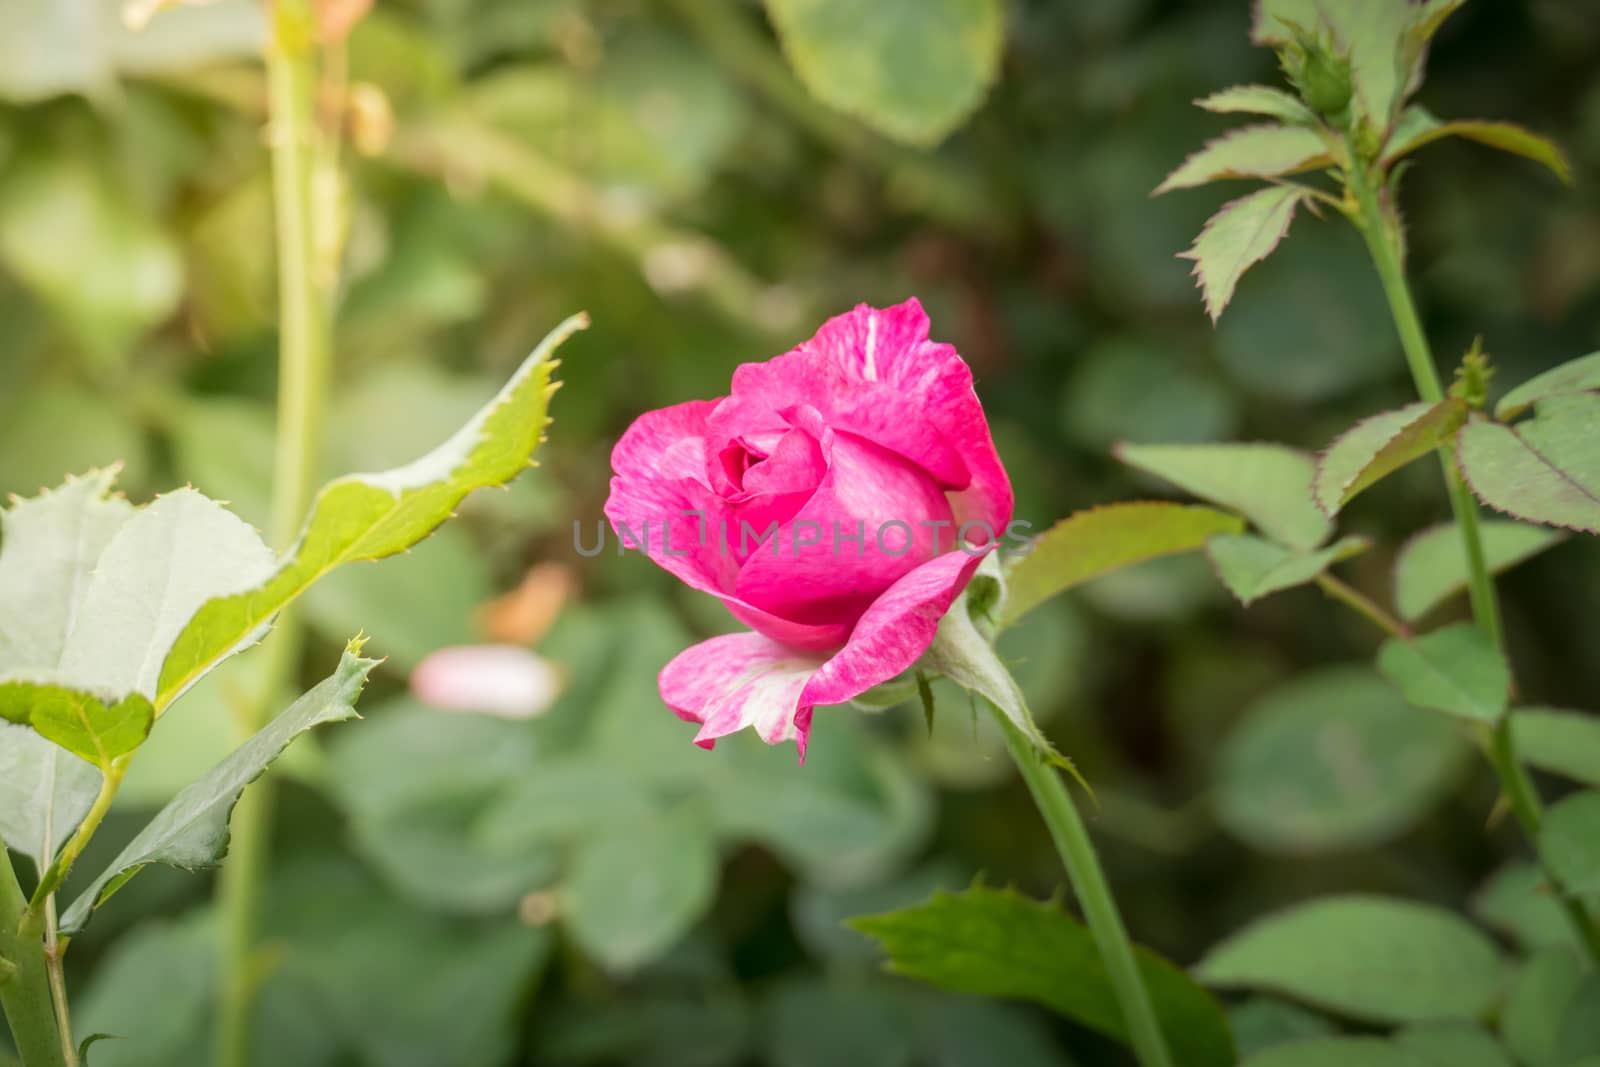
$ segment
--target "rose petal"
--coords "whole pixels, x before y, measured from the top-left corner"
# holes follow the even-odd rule
[[[770,745],[794,738],[803,759],[811,709],[801,719],[797,700],[821,660],[800,654],[757,633],[736,633],[708,639],[680,653],[659,674],[659,686],[664,701],[684,720],[703,724],[694,743],[711,749],[716,739],[750,726]]]
[[[522,647],[501,645],[447,647],[429,654],[412,673],[410,681],[413,694],[423,702],[444,710],[484,712],[517,719],[532,718],[548,708],[560,690],[559,676],[551,664]]]

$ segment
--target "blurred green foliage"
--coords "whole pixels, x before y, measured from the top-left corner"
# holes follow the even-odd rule
[[[1059,882],[1056,862],[989,724],[942,684],[931,735],[912,704],[881,714],[822,709],[805,769],[746,735],[703,753],[656,697],[654,673],[684,643],[729,621],[639,558],[579,558],[570,531],[599,518],[611,441],[643,409],[723,392],[734,365],[784,351],[829,313],[917,294],[974,368],[1025,517],[1040,529],[1070,510],[1153,491],[1108,455],[1113,442],[1274,441],[1318,449],[1357,418],[1411,398],[1381,292],[1349,227],[1302,216],[1285,248],[1245,278],[1219,329],[1208,325],[1180,252],[1225,194],[1147,195],[1185,150],[1227,124],[1188,105],[1221,85],[1273,79],[1270,54],[1247,46],[1248,5],[1146,0],[1006,3],[998,79],[965,126],[932,151],[900,145],[806,95],[759,5],[733,0],[393,0],[362,19],[348,42],[347,78],[393,110],[348,117],[380,152],[348,156],[349,187],[323,190],[346,226],[326,473],[380,469],[418,456],[460,425],[553,322],[583,307],[595,324],[565,351],[551,440],[539,470],[481,499],[409,557],[340,574],[310,596],[307,680],[323,676],[356,626],[389,658],[361,706],[367,721],[295,750],[278,835],[257,1039],[259,1063],[443,1067],[511,1064],[1052,1065],[1124,1062],[1106,1040],[1033,1007],[949,996],[880,976],[869,942],[837,923],[987,877],[1044,896]],[[1094,784],[1102,805],[1094,822],[1132,930],[1175,960],[1191,962],[1247,918],[1320,893],[1396,892],[1476,913],[1542,950],[1516,980],[1505,1025],[1542,1040],[1559,1026],[1512,1019],[1561,998],[1520,991],[1580,986],[1509,830],[1482,831],[1495,787],[1442,722],[1404,712],[1364,663],[1376,642],[1302,587],[1243,612],[1194,557],[1154,562],[1049,603],[1001,642],[1046,730]],[[259,11],[240,0],[160,14],[142,36],[123,29],[113,0],[12,0],[0,15],[0,491],[24,494],[114,460],[133,499],[189,481],[261,525],[269,497],[275,352],[271,196],[265,173]],[[1412,270],[1438,350],[1457,353],[1479,332],[1510,383],[1600,344],[1600,7],[1591,0],[1479,0],[1449,22],[1435,46],[1424,101],[1439,114],[1507,116],[1558,138],[1578,164],[1575,193],[1521,161],[1451,144],[1427,149],[1406,184]],[[93,1048],[95,1066],[196,1062],[208,1043],[214,933],[203,881],[152,870],[111,901],[68,958],[82,1031],[127,1034]],[[484,636],[482,604],[540,561],[562,564],[581,591],[538,647],[566,678],[557,706],[530,722],[434,712],[403,694],[403,673],[431,649]],[[1588,608],[1600,594],[1600,550],[1574,540],[1508,577],[1505,587],[1523,699],[1592,710],[1600,684]],[[81,871],[98,871],[156,807],[234,743],[229,719],[252,670],[248,656],[215,675],[156,731]],[[1447,514],[1435,471],[1411,468],[1361,496],[1347,514],[1378,546],[1346,567],[1351,582],[1384,599],[1403,537]],[[1232,1013],[1243,1051],[1332,1030],[1318,1013],[1247,998]],[[964,110],[957,84],[946,99],[908,96],[913,128],[922,108]]]

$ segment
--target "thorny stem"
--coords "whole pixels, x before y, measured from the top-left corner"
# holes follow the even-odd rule
[[[47,970],[42,932],[31,919],[32,914],[17,879],[4,843],[0,841],[0,1003],[13,1039],[25,1067],[70,1067],[64,1050],[71,1038],[59,1031]]]
[[[1404,236],[1396,213],[1379,199],[1392,194],[1381,188],[1381,172],[1369,172],[1353,142],[1346,140],[1351,161],[1344,176],[1357,210],[1351,216],[1364,238],[1386,296],[1419,397],[1427,402],[1439,402],[1446,395],[1404,273]],[[1483,546],[1477,504],[1456,465],[1450,445],[1444,445],[1439,451],[1453,514],[1462,542],[1468,569],[1469,596],[1474,620],[1499,650],[1504,650],[1503,629],[1497,596]],[[1517,755],[1509,717],[1504,715],[1496,725],[1482,729],[1480,740],[1510,806],[1525,835],[1536,844],[1544,813],[1538,792]],[[1581,901],[1563,896],[1564,907],[1593,958],[1600,963],[1600,928]],[[1560,883],[1546,871],[1554,884]]]

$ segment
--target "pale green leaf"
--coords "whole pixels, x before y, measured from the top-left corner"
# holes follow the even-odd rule
[[[1372,544],[1367,538],[1356,536],[1345,537],[1331,545],[1315,551],[1294,550],[1256,536],[1247,534],[1213,536],[1206,544],[1206,553],[1223,584],[1246,606],[1267,595],[1311,582],[1333,564],[1366,551]]]
[[[118,74],[146,74],[179,69],[230,58],[243,59],[258,55],[265,42],[265,18],[260,6],[247,0],[219,0],[203,5],[176,5],[140,28],[129,26],[123,14],[128,0],[9,0],[0,7],[0,96],[24,102],[72,92],[99,94],[112,89]]]
[[[1447,718],[1412,713],[1397,693],[1367,666],[1326,668],[1300,677],[1272,690],[1251,706],[1222,745],[1215,774],[1217,820],[1233,835],[1260,850],[1280,855],[1313,854],[1379,845],[1411,829],[1450,791],[1468,765],[1472,749]]]
[[[1316,115],[1294,95],[1278,88],[1259,85],[1239,85],[1218,91],[1194,102],[1197,107],[1216,113],[1251,113],[1276,118],[1292,124],[1313,124],[1318,121]]]
[[[1501,1032],[1509,1048],[1522,1063],[1539,1067],[1568,1067],[1568,1061],[1555,1057],[1560,1026],[1567,1007],[1583,982],[1585,967],[1573,949],[1562,946],[1544,949],[1536,953],[1524,964],[1514,980],[1501,1015]]]
[[[1534,863],[1507,864],[1492,875],[1474,895],[1471,902],[1472,913],[1481,922],[1511,937],[1524,951],[1533,952],[1549,947],[1578,948],[1577,934],[1543,870]]]
[[[536,762],[491,803],[477,824],[475,836],[491,849],[509,851],[564,844],[587,835],[647,819],[653,816],[654,801],[649,792],[623,769],[597,759],[574,757]]]
[[[381,558],[409,548],[450,516],[459,502],[474,489],[506,482],[525,468],[545,433],[554,348],[588,322],[583,315],[571,317],[548,336],[488,405],[444,444],[413,463],[378,474],[349,475],[322,487],[298,541],[284,557],[276,574],[255,589],[206,603],[183,631],[161,669],[158,704],[164,705],[218,660],[269,622],[274,614],[323,575],[343,563]]]
[[[1009,561],[1005,573],[1006,596],[1001,606],[1001,625],[1010,625],[1045,600],[1093,578],[1157,557],[1201,548],[1211,535],[1240,532],[1243,523],[1236,517],[1207,507],[1148,501],[1110,505],[1077,513],[1059,522],[1030,543],[1026,553]]]
[[[942,140],[978,106],[998,73],[1004,36],[1002,4],[997,0],[881,0],[866,6],[849,0],[766,0],[766,7],[790,63],[813,96],[895,138],[928,146]]]
[[[1486,120],[1453,120],[1441,122],[1420,106],[1412,106],[1400,117],[1383,153],[1383,162],[1388,164],[1432,142],[1449,137],[1460,137],[1527,158],[1545,166],[1565,184],[1573,185],[1572,166],[1556,142],[1511,122]]]
[[[0,842],[34,860],[36,873],[42,872],[87,813],[98,792],[102,778],[96,768],[24,726],[0,722]]]
[[[115,693],[137,692],[153,700],[163,660],[193,616],[208,601],[256,587],[272,573],[273,555],[250,526],[194,489],[181,489],[163,496],[135,513],[118,531],[102,553],[86,589],[61,662],[61,676],[75,686]]]
[[[334,674],[302,696],[274,720],[164,807],[74,902],[61,918],[62,930],[71,933],[83,928],[94,910],[146,864],[159,862],[189,870],[215,865],[228,850],[228,819],[241,794],[297,737],[319,724],[345,720],[355,716],[354,704],[377,661],[361,658],[347,650]]]
[[[1545,708],[1520,708],[1512,711],[1511,722],[1512,737],[1519,757],[1539,769],[1558,774],[1600,789],[1600,714]]]
[[[1600,791],[1589,790],[1566,797],[1548,810],[1538,836],[1538,853],[1545,867],[1558,882],[1565,893],[1571,896],[1590,898],[1600,897]]]
[[[1394,592],[1396,605],[1401,617],[1408,621],[1416,621],[1445,601],[1467,590],[1469,569],[1458,526],[1445,522],[1425,530],[1408,541],[1397,556],[1394,565]],[[1567,535],[1559,531],[1507,520],[1484,520],[1478,525],[1486,563],[1491,574],[1499,574],[1564,541]]]
[[[1499,991],[1502,960],[1489,938],[1451,912],[1403,899],[1352,894],[1312,901],[1262,919],[1213,948],[1197,967],[1196,974],[1211,986],[1273,991],[1350,1018],[1378,1023],[1403,1023],[1480,1016]]]
[[[1265,444],[1149,445],[1120,444],[1114,452],[1123,462],[1163,479],[1211,503],[1238,512],[1269,537],[1293,548],[1312,549],[1322,544],[1332,531],[1331,520],[1316,507],[1311,491],[1315,468],[1310,456],[1287,447]]]
[[[0,682],[0,718],[31,725],[38,733],[106,772],[114,760],[138,747],[148,735],[155,715],[150,700],[137,692],[120,699],[113,695],[89,692],[45,682],[12,679]]]
[[[577,848],[564,890],[564,920],[573,937],[584,950],[611,971],[631,972],[677,943],[710,907],[715,893],[719,864],[711,829],[699,808],[688,804],[669,814],[643,818],[598,829],[584,838]]]
[[[929,901],[902,910],[853,919],[848,924],[879,941],[888,955],[888,970],[957,992],[1024,999],[1044,1005],[1096,1031],[1123,1042],[1129,1040],[1126,1025],[1093,938],[1088,929],[1053,903],[1035,902],[1010,891],[977,886],[959,893],[937,891]],[[1233,1044],[1226,1020],[1216,1002],[1181,970],[1147,949],[1136,948],[1137,963],[1170,1046],[1184,1052],[1183,1063],[1195,1067],[1234,1064]]]
[[[1376,1038],[1341,1036],[1309,1039],[1273,1046],[1243,1061],[1241,1067],[1386,1067],[1426,1067],[1410,1055]]]
[[[1600,435],[1593,431],[1600,422],[1600,394],[1583,393],[1547,398],[1534,418],[1510,427],[1480,419],[1467,423],[1458,439],[1458,456],[1462,471],[1483,504],[1523,520],[1600,534]]]
[[[1538,402],[1553,397],[1576,393],[1600,392],[1600,351],[1571,360],[1532,378],[1513,389],[1497,403],[1495,410],[1497,419],[1508,422]]]
[[[122,497],[107,497],[116,472],[108,469],[69,479],[61,488],[27,499],[17,499],[0,516],[0,672],[16,670],[49,670],[59,666],[68,636],[97,560],[119,528],[133,515],[133,508]]]
[[[1303,127],[1261,124],[1239,128],[1211,141],[1183,161],[1153,192],[1158,195],[1176,189],[1196,187],[1217,180],[1235,178],[1268,178],[1284,176],[1331,165],[1332,158],[1321,134]]]
[[[1419,637],[1386,640],[1378,655],[1378,669],[1396,686],[1410,704],[1481,722],[1495,723],[1505,714],[1510,697],[1511,675],[1504,657],[1482,629],[1471,623],[1458,623]]]
[[[1318,505],[1329,515],[1335,515],[1358,494],[1401,467],[1441,446],[1464,422],[1469,411],[1464,401],[1454,397],[1435,403],[1421,402],[1365,419],[1334,441],[1318,458],[1315,486]]]
[[[1292,185],[1274,185],[1227,203],[1208,220],[1191,249],[1179,255],[1194,262],[1193,273],[1199,280],[1208,314],[1215,323],[1231,299],[1238,282],[1244,272],[1267,257],[1287,233],[1296,207],[1309,194]]]

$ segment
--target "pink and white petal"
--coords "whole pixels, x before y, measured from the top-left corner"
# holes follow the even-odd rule
[[[803,761],[811,710],[800,716],[800,696],[821,662],[755,633],[737,633],[711,638],[680,653],[661,671],[658,680],[662,698],[681,719],[702,724],[694,743],[710,749],[719,738],[751,726],[768,745],[795,739]]]
[[[903,363],[910,352],[929,338],[930,322],[918,300],[914,296],[901,304],[882,309],[859,303],[852,311],[830,318],[801,349],[820,353],[857,381],[887,381],[898,385],[893,368]]]
[[[442,710],[480,712],[516,719],[533,718],[548,708],[560,690],[559,675],[553,666],[524,647],[502,645],[452,646],[431,652],[411,673],[410,683],[413,694],[425,703]]]
[[[674,480],[687,478],[709,487],[706,446],[707,419],[719,402],[695,400],[643,413],[633,422],[614,446],[611,458],[612,469],[618,475],[625,477]]]
[[[814,673],[798,700],[802,707],[842,703],[911,667],[932,642],[939,623],[982,562],[983,555],[956,551],[939,556],[899,579],[862,615],[845,646]]]

